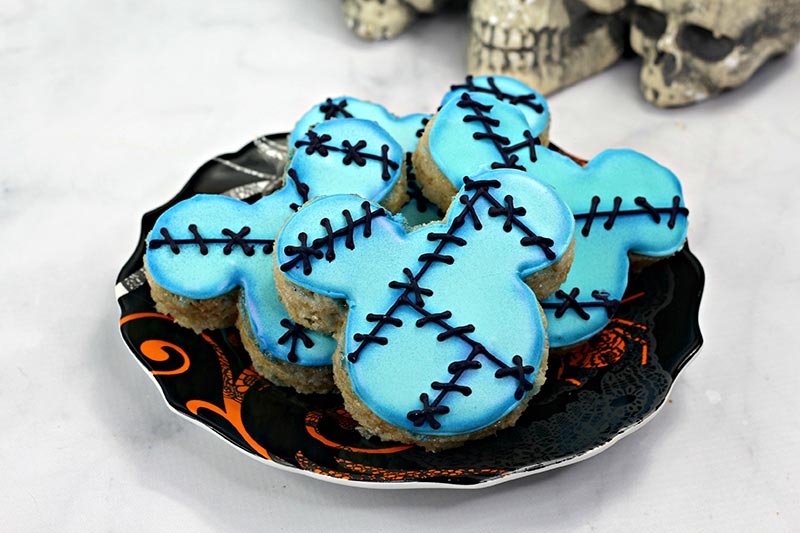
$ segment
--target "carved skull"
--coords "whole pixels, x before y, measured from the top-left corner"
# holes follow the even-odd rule
[[[438,10],[446,0],[343,0],[342,6],[347,26],[359,37],[369,40],[388,39],[396,36],[404,31],[416,18],[421,13],[432,13]]]
[[[641,88],[646,99],[660,107],[681,106],[701,101],[728,88],[739,86],[749,79],[764,62],[771,57],[789,51],[800,38],[800,0],[635,0],[631,18],[631,46],[644,60],[641,72]]]
[[[470,7],[470,34],[468,46],[468,70],[472,75],[499,74],[514,76],[543,93],[547,93],[576,82],[609,66],[622,55],[626,38],[624,22],[618,13],[626,6],[626,0],[472,0]]]

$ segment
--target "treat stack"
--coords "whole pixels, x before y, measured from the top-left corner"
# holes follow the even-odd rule
[[[256,370],[272,382],[304,393],[339,392],[362,432],[382,439],[417,444],[433,452],[512,427],[544,382],[549,349],[575,346],[600,332],[614,315],[625,290],[629,272],[679,251],[686,239],[687,213],[676,176],[650,159],[631,150],[606,150],[584,165],[549,144],[550,112],[543,97],[515,79],[498,77],[471,78],[450,88],[436,114],[395,117],[382,106],[348,97],[326,99],[303,116],[289,137],[290,153],[282,187],[252,204],[213,195],[198,195],[171,208],[159,218],[147,240],[146,269],[156,307],[195,331],[236,325]]]

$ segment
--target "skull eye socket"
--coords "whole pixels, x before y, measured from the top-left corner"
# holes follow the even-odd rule
[[[734,40],[726,37],[715,37],[711,31],[705,28],[694,25],[686,25],[679,30],[677,37],[677,43],[680,48],[688,52],[702,60],[709,62],[716,62],[721,60],[728,56],[732,51],[737,43]]]
[[[667,23],[667,19],[665,15],[653,9],[643,6],[634,6],[631,16],[631,22],[641,31],[650,38],[655,39],[659,38],[666,31]]]

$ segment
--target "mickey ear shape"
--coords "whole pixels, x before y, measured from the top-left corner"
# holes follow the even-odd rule
[[[290,150],[294,150],[296,142],[300,140],[308,131],[324,122],[348,118],[353,118],[371,120],[376,122],[399,143],[406,152],[413,152],[425,126],[430,116],[422,114],[412,114],[404,116],[395,116],[382,105],[347,96],[342,96],[335,98],[328,98],[305,113],[297,123],[290,136],[289,141]]]
[[[287,171],[287,178],[306,200],[325,195],[351,193],[381,201],[388,197],[403,175],[405,155],[401,147],[386,131],[373,121],[358,119],[342,119],[323,123],[306,133],[294,146],[296,150]]]
[[[287,220],[276,241],[276,258],[281,272],[293,283],[317,293],[336,299],[351,299],[359,285],[370,282],[374,277],[370,272],[382,268],[392,268],[392,263],[381,259],[406,240],[406,234],[403,224],[392,217],[391,213],[377,204],[354,195],[341,194],[322,197],[312,201]]]
[[[461,188],[448,213],[448,221],[456,228],[468,224],[477,230],[488,224],[499,226],[517,246],[504,246],[501,259],[515,262],[518,272],[524,277],[562,258],[571,244],[575,225],[571,210],[552,187],[534,178],[528,173],[512,169],[498,169],[479,172],[471,178],[465,177]],[[488,203],[488,209],[483,213],[477,207],[482,200]]]
[[[512,105],[521,111],[528,123],[530,132],[534,137],[542,135],[546,137],[550,118],[549,107],[545,98],[539,93],[517,79],[505,76],[467,76],[465,83],[451,86],[451,91],[444,96],[441,103],[442,107],[454,99],[459,99],[464,92],[488,94],[498,100]]]
[[[266,261],[269,266],[274,243],[271,237],[284,214],[281,209],[264,210],[265,204],[259,203],[252,205],[227,197],[215,195],[197,195],[175,205],[160,216],[148,238],[148,250],[145,259],[150,274],[155,281],[167,290],[188,298],[204,299],[219,296],[244,283],[243,272],[250,264]]]

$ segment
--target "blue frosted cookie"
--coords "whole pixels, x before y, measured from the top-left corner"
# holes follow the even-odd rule
[[[220,195],[198,195],[175,205],[158,218],[146,242],[145,267],[157,309],[174,317],[178,323],[198,331],[236,324],[256,370],[277,384],[289,385],[301,392],[326,392],[332,389],[330,366],[336,343],[331,337],[302,327],[291,320],[279,300],[272,274],[276,235],[288,216],[303,209],[304,204],[318,196],[340,193],[355,193],[379,203],[390,211],[397,211],[406,201],[404,151],[376,122],[357,119],[346,119],[320,125],[296,141],[296,150],[286,171],[283,187],[251,204]]]
[[[678,252],[686,240],[688,211],[685,205],[679,181],[673,173],[646,156],[630,150],[606,150],[584,165],[543,145],[537,130],[519,108],[484,92],[462,91],[445,99],[443,106],[429,123],[414,155],[414,164],[426,195],[441,206],[448,206],[455,196],[463,176],[490,169],[517,169],[552,186],[572,209],[578,229],[575,236],[575,258],[565,282],[551,294],[537,290],[546,314],[551,348],[564,348],[585,341],[603,329],[613,317],[626,289],[630,266],[639,267]]]
[[[333,363],[335,383],[342,393],[347,410],[367,432],[389,440],[418,444],[430,450],[445,449],[513,425],[544,380],[547,346],[542,311],[529,284],[545,283],[558,263],[568,263],[575,222],[570,209],[551,187],[517,170],[489,170],[464,179],[445,220],[411,230],[380,205],[352,195],[336,195],[315,199],[287,220],[275,243],[277,287],[290,315],[300,323],[318,320],[321,301],[339,301],[346,314],[335,333],[340,345]]]
[[[310,130],[321,123],[342,118],[360,118],[375,121],[391,135],[401,146],[406,154],[405,158],[408,201],[400,210],[409,226],[415,226],[442,219],[444,213],[440,208],[425,198],[419,185],[411,162],[411,158],[430,115],[417,113],[404,116],[395,116],[382,105],[347,96],[335,98],[329,98],[314,106],[301,117],[290,134],[288,142],[291,155],[297,141]]]

